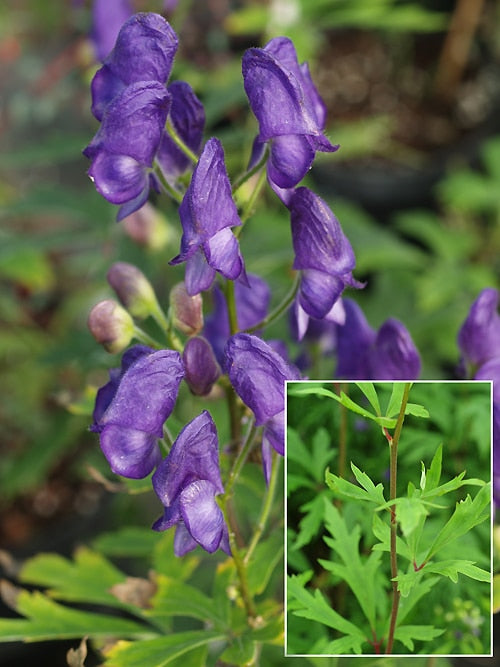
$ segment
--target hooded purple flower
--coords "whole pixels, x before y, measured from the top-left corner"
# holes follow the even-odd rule
[[[164,350],[156,351],[146,346],[134,346],[123,355],[121,369],[110,370],[110,381],[98,391],[93,415],[94,421],[91,430],[100,434],[100,444],[113,472],[122,476],[136,479],[144,477],[151,473],[162,457],[157,446],[157,440],[163,436],[163,425],[171,413],[176,401],[179,385],[184,375],[184,371],[180,355],[176,351]]]
[[[231,192],[231,188],[224,161],[223,147],[217,138],[212,138],[206,143],[187,190],[179,209],[179,213],[183,229],[180,252],[169,264],[176,265],[186,260],[185,284],[187,291],[191,296],[210,288],[218,271],[226,278],[235,280],[239,277],[246,281],[244,266],[237,240],[230,228],[241,224]]]
[[[260,323],[267,316],[271,295],[269,285],[256,274],[248,274],[248,285],[241,282],[235,282],[235,299],[237,315],[238,330],[243,331]],[[219,363],[223,364],[225,344],[230,335],[230,328],[226,300],[220,288],[215,284],[212,294],[214,307],[212,313],[205,319],[204,335],[211,343]]]
[[[256,426],[265,425],[263,438],[268,441],[279,454],[284,455],[284,390],[285,380],[299,379],[300,375],[297,369],[285,361],[283,357],[268,344],[256,336],[239,333],[228,339],[225,350],[225,370],[236,392],[242,400],[254,413]]]
[[[174,31],[164,18],[154,13],[139,13],[130,17],[122,27],[118,35],[115,46],[106,58],[103,65],[96,73],[91,84],[92,98],[92,112],[98,120],[102,120],[106,108],[115,96],[128,86],[137,82],[153,81],[165,85],[170,75],[174,59],[178,46],[178,38]]]
[[[286,37],[273,38],[264,48],[249,48],[243,56],[242,69],[245,89],[251,108],[259,123],[259,134],[255,142],[251,166],[257,162],[262,152],[264,142],[270,142],[270,159],[268,163],[268,175],[271,181],[280,188],[293,188],[304,176],[311,167],[316,151],[331,152],[337,150],[338,146],[333,146],[323,133],[326,117],[326,108],[313,83],[306,63],[299,65],[293,43]]]
[[[354,302],[348,299],[343,299],[346,317],[344,325],[337,328],[337,364],[336,377],[354,380],[360,379],[385,380],[407,380],[416,379],[420,373],[420,356],[408,331],[401,322],[393,318],[386,320],[377,333],[370,327],[360,307]]]
[[[147,201],[150,185],[155,185],[151,170],[160,142],[170,105],[170,95],[161,84],[150,81],[133,84],[124,89],[107,107],[99,130],[92,141],[83,152],[92,162],[88,173],[94,182],[97,190],[112,204],[122,204],[117,219],[120,220],[141,207]]]
[[[179,434],[166,458],[161,462],[152,478],[154,490],[165,508],[163,516],[154,523],[153,529],[160,531],[177,525],[174,545],[175,555],[181,556],[200,545],[211,554],[220,548],[230,555],[227,527],[221,510],[215,500],[215,496],[224,492],[219,469],[218,450],[218,439],[215,425],[208,411],[203,411],[200,415],[187,424]]]
[[[355,265],[354,252],[337,219],[324,200],[307,188],[301,187],[296,189],[289,203],[291,218],[292,239],[295,255],[293,268],[302,271],[302,275],[298,298],[299,305],[306,314],[316,319],[339,316],[332,309],[339,298],[345,286],[362,287],[363,285],[352,278],[352,270]],[[298,331],[303,333],[303,325]]]
[[[484,288],[473,303],[467,316],[458,334],[458,343],[462,356],[462,360],[465,364],[477,368],[492,358],[500,357],[500,316],[498,312],[499,294],[495,288]]]

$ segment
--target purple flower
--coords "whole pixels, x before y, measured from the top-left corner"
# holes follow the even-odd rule
[[[220,376],[221,372],[220,367],[215,357],[214,352],[210,344],[205,338],[196,336],[187,340],[185,345],[182,357],[186,374],[185,378],[188,385],[193,394],[203,396],[209,394],[214,384]]]
[[[388,318],[376,333],[369,325],[360,307],[354,302],[348,299],[344,299],[345,323],[337,328],[337,364],[336,377],[354,380],[363,379],[370,380],[407,380],[416,379],[420,373],[420,356],[408,331],[403,324],[394,318]]]
[[[103,61],[110,52],[114,45],[121,27],[133,13],[133,9],[130,0],[94,0],[92,10],[92,22],[91,37],[94,47],[96,57],[99,61]]]
[[[473,303],[467,316],[458,334],[458,345],[462,354],[462,362],[476,368],[493,358],[500,357],[500,315],[498,314],[499,294],[495,288],[485,288]]]
[[[267,316],[271,295],[269,285],[261,278],[254,274],[248,274],[248,284],[240,282],[235,282],[235,300],[237,312],[237,324],[240,331],[253,327],[261,322]],[[230,335],[230,328],[226,300],[220,288],[215,284],[212,294],[214,307],[210,315],[205,320],[204,335],[211,343],[219,363],[223,364],[225,344]]]
[[[244,266],[237,240],[230,228],[241,224],[231,192],[231,188],[225,165],[222,146],[218,139],[212,138],[206,143],[187,190],[179,209],[179,213],[183,229],[180,252],[170,263],[174,265],[186,261],[185,283],[187,291],[191,296],[210,288],[218,271],[227,279],[235,280],[239,277],[246,281]]]
[[[107,107],[114,97],[131,84],[148,81],[165,85],[170,75],[174,59],[178,46],[178,38],[174,31],[164,18],[154,13],[139,13],[130,17],[120,30],[115,46],[106,58],[103,65],[94,76],[91,86],[92,96],[92,112],[97,119],[101,120]]]
[[[355,265],[354,252],[337,219],[324,200],[307,188],[301,187],[296,189],[289,203],[291,218],[292,238],[295,255],[293,268],[302,271],[302,275],[298,298],[299,305],[306,314],[316,319],[322,319],[330,315],[330,319],[339,315],[332,310],[346,285],[360,287],[364,286],[352,278],[352,270]],[[299,332],[304,332],[301,325]]]
[[[284,455],[284,390],[285,380],[299,379],[300,375],[297,369],[285,361],[282,356],[268,344],[256,336],[239,333],[228,339],[225,350],[225,370],[236,392],[242,400],[254,413],[256,426],[265,425],[263,436],[279,454]]]
[[[489,360],[479,368],[475,375],[475,380],[489,380],[493,381],[493,495],[496,506],[500,508],[500,356]]]
[[[133,84],[124,89],[107,107],[99,130],[92,141],[83,152],[92,162],[88,173],[94,182],[97,190],[110,202],[121,205],[117,219],[120,220],[141,207],[147,200],[150,186],[156,184],[150,170],[160,143],[170,104],[170,95],[161,84],[150,81]]]
[[[204,411],[184,427],[175,441],[167,457],[161,462],[152,478],[154,490],[165,508],[163,516],[154,523],[153,528],[161,532],[177,524],[174,546],[175,554],[181,556],[200,545],[211,554],[220,548],[230,555],[228,533],[222,512],[215,500],[215,496],[224,492],[219,469],[218,450],[218,439],[215,425],[208,411]]]
[[[121,369],[110,370],[110,381],[98,391],[93,417],[94,421],[91,430],[100,434],[101,448],[108,461],[113,472],[128,478],[142,478],[150,474],[160,460],[160,452],[157,446],[157,440],[163,436],[163,425],[171,413],[176,401],[179,385],[184,375],[184,371],[180,355],[176,351],[164,350],[156,351],[146,346],[134,346],[123,355]]]
[[[300,181],[311,167],[316,151],[331,152],[337,150],[338,146],[333,146],[323,133],[326,117],[326,109],[311,79],[307,64],[299,65],[293,43],[286,37],[273,38],[264,48],[249,48],[243,56],[242,69],[245,89],[251,108],[259,123],[259,133],[254,148],[251,165],[258,161],[265,142],[270,142],[270,159],[268,163],[268,177],[280,188],[292,188]]]

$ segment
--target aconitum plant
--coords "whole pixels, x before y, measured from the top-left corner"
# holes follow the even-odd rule
[[[89,326],[96,339],[112,353],[123,353],[120,368],[111,369],[109,382],[97,391],[92,427],[112,472],[127,479],[146,480],[156,495],[163,513],[152,522],[153,531],[167,534],[174,529],[173,552],[184,559],[192,552],[228,559],[215,595],[236,606],[214,621],[195,589],[189,589],[198,602],[186,612],[218,630],[224,664],[257,664],[265,643],[280,643],[282,602],[259,601],[281,552],[268,525],[278,483],[281,457],[285,454],[284,392],[286,380],[298,380],[309,372],[304,355],[296,354],[296,347],[319,336],[331,341],[323,350],[334,368],[333,354],[338,351],[337,374],[371,379],[391,377],[413,380],[420,372],[420,356],[404,324],[390,318],[377,333],[370,328],[356,304],[342,297],[346,289],[361,290],[365,285],[355,277],[356,254],[338,218],[319,194],[300,184],[319,152],[333,153],[338,149],[325,134],[326,109],[305,63],[300,65],[292,41],[282,36],[271,40],[264,48],[250,48],[242,58],[242,84],[259,128],[245,172],[232,175],[227,169],[225,149],[218,136],[205,137],[205,111],[189,82],[176,80],[172,75],[179,39],[167,21],[157,14],[139,13],[128,17],[91,84],[92,112],[101,125],[83,153],[91,160],[88,172],[99,193],[118,208],[117,221],[146,212],[151,191],[178,205],[179,251],[164,262],[184,270],[184,281],[170,285],[168,308],[164,309],[147,277],[135,266],[119,261],[109,268],[108,280],[117,297],[96,305],[89,315]],[[257,201],[267,182],[271,195],[289,216],[291,229],[290,262],[291,287],[282,302],[273,306],[272,288],[247,265],[239,240],[251,232],[246,223],[252,215],[258,216]],[[262,510],[254,525],[238,516],[239,494],[248,465],[261,465],[260,482],[264,491]],[[294,347],[266,335],[270,323],[288,316]],[[152,317],[162,334],[161,340],[140,322]],[[219,402],[227,403],[227,423],[221,423]],[[188,390],[192,415],[180,403]],[[202,645],[210,644],[211,636],[204,633]]]

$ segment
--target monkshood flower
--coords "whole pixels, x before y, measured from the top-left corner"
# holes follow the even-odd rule
[[[253,274],[247,274],[248,284],[237,281],[234,287],[238,329],[242,331],[256,326],[267,316],[271,295],[270,287],[260,276]],[[213,304],[213,310],[206,318],[203,334],[211,343],[219,363],[223,364],[225,343],[231,334],[226,300],[220,288],[216,284],[212,290]]]
[[[192,393],[201,396],[208,395],[221,373],[220,367],[217,361],[213,350],[209,342],[203,337],[197,336],[189,339],[186,343],[183,352],[182,358],[185,370],[185,379]]]
[[[270,156],[267,167],[269,180],[280,188],[291,188],[301,181],[313,163],[316,151],[333,152],[339,147],[332,145],[323,132],[326,118],[326,108],[312,80],[306,63],[299,65],[293,43],[286,37],[273,38],[264,48],[249,48],[243,56],[242,69],[245,89],[251,108],[259,123],[259,134],[255,142],[250,167],[259,162],[266,142],[270,144]]]
[[[114,97],[131,84],[148,81],[165,85],[169,77],[178,45],[177,35],[168,22],[160,15],[153,13],[139,13],[130,17],[122,27],[118,35],[115,46],[106,58],[103,65],[96,73],[91,83],[92,101],[92,112],[98,120],[102,120],[105,110]]]
[[[420,373],[421,362],[418,351],[406,327],[396,319],[390,318],[384,322],[377,332],[370,327],[360,307],[350,299],[343,299],[345,314],[345,324],[337,327],[337,362],[336,377],[355,380],[361,379],[372,380],[409,380],[416,379]]]
[[[220,474],[218,454],[218,439],[215,425],[208,411],[203,411],[200,415],[187,424],[179,434],[166,458],[162,460],[152,478],[154,490],[165,508],[163,516],[154,523],[153,530],[162,531],[177,526],[174,542],[174,551],[177,556],[182,556],[199,545],[211,554],[220,548],[230,555],[228,533],[222,512],[215,500],[215,496],[224,492]]]
[[[352,271],[355,265],[354,252],[337,219],[324,200],[307,188],[299,187],[295,191],[289,203],[293,246],[295,253],[293,268],[302,272],[297,302],[304,313],[316,319],[328,318],[333,319],[342,317],[341,309],[335,305],[346,285],[360,288],[364,286],[353,278]],[[306,324],[303,314],[299,312],[299,336],[305,332]]]
[[[179,214],[183,229],[180,252],[169,264],[176,265],[186,260],[185,283],[188,294],[193,295],[210,288],[218,272],[230,280],[242,279],[247,280],[238,242],[230,228],[241,224],[235,203],[232,197],[230,181],[226,170],[222,145],[218,139],[210,138],[205,145],[198,163],[194,169],[192,178],[179,209]]]
[[[107,107],[99,130],[91,142],[82,153],[92,161],[88,173],[99,193],[112,203],[121,205],[117,218],[118,221],[141,207],[147,200],[150,186],[158,188],[152,169],[154,159],[159,146],[170,105],[170,95],[163,85],[153,81],[134,83],[124,89]]]
[[[462,355],[462,362],[467,366],[472,367],[472,372],[490,359],[500,356],[500,316],[498,312],[499,294],[495,288],[485,288],[473,303],[467,316],[458,333],[458,345]]]
[[[475,380],[493,380],[493,493],[496,506],[500,508],[500,356],[491,359],[481,366],[475,375]]]
[[[300,374],[297,369],[286,361],[275,349],[258,337],[250,334],[238,333],[229,338],[225,350],[225,370],[236,392],[242,400],[254,413],[256,426],[264,425],[263,440],[269,444],[280,454],[284,455],[284,394],[285,380],[300,379]]]
[[[131,348],[123,355],[121,369],[111,369],[109,382],[100,389],[97,394],[91,430],[100,434],[101,448],[113,472],[122,476],[136,479],[145,477],[157,466],[162,458],[157,443],[163,434],[163,425],[171,413],[176,401],[179,385],[185,374],[181,358],[178,352],[167,350],[156,351],[146,346],[137,345]]]

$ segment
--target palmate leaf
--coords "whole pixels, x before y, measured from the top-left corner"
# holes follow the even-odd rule
[[[323,496],[318,494],[310,501],[301,506],[300,509],[305,514],[299,523],[299,532],[291,548],[295,551],[299,549],[310,542],[318,533],[323,524],[324,514],[324,503]]]
[[[8,595],[13,609],[26,618],[20,619],[0,619],[0,641],[4,642],[15,641],[35,641],[77,638],[88,636],[94,638],[106,638],[117,636],[135,638],[153,637],[158,634],[150,627],[144,624],[115,616],[78,610],[60,604],[50,599],[39,591],[31,593],[25,590],[21,590],[14,595],[10,590]]]

